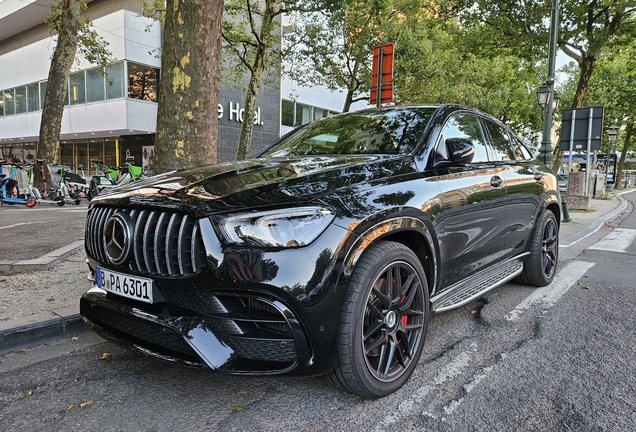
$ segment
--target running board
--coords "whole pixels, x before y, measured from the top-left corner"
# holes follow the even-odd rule
[[[493,268],[477,274],[466,279],[449,288],[440,294],[435,296],[431,300],[431,308],[433,312],[440,313],[460,307],[481,296],[491,290],[513,279],[521,273],[523,269],[522,257],[517,257],[498,265]]]

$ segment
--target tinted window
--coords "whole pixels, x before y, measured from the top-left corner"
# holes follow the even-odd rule
[[[413,108],[411,109],[385,110],[372,110],[328,117],[312,123],[292,134],[287,136],[272,147],[261,153],[258,157],[283,157],[291,155],[338,154],[407,154],[412,152],[418,143],[427,124],[435,108]]]
[[[511,149],[511,144],[510,137],[506,129],[488,120],[483,120],[483,122],[490,138],[490,142],[494,156],[494,161],[506,161],[516,159]]]
[[[452,117],[449,119],[444,127],[442,134],[442,142],[449,138],[461,138],[468,139],[474,145],[475,153],[471,163],[486,162],[489,160],[480,125],[478,119],[471,115],[465,114],[461,114]]]

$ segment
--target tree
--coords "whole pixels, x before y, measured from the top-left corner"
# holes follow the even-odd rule
[[[250,149],[255,118],[255,111],[257,100],[269,57],[270,65],[278,65],[279,53],[275,47],[279,45],[280,37],[278,33],[280,17],[284,14],[303,13],[321,10],[327,11],[339,4],[339,0],[229,0],[226,5],[225,10],[227,18],[223,24],[223,38],[227,48],[239,62],[237,66],[228,68],[234,75],[236,85],[242,82],[241,78],[246,70],[249,77],[244,105],[244,114],[239,137],[236,156],[236,160],[242,160],[248,157]]]
[[[536,63],[520,60],[516,52],[509,48],[495,46],[488,50],[481,49],[485,30],[481,27],[467,28],[458,25],[454,8],[438,4],[434,10],[428,1],[416,0],[396,0],[392,2],[374,2],[354,0],[348,2],[346,10],[339,10],[327,17],[315,14],[296,21],[297,34],[285,39],[292,53],[286,72],[303,86],[323,85],[333,90],[344,89],[347,93],[343,111],[348,111],[353,102],[367,100],[370,83],[371,54],[373,46],[394,42],[396,48],[394,82],[395,104],[441,103],[452,102],[475,106],[495,116],[521,132],[527,132],[527,128],[539,129],[541,120],[527,83],[535,81],[537,76]],[[302,44],[302,39],[311,40],[312,44]]]
[[[79,46],[80,54],[90,62],[101,65],[102,70],[110,60],[110,53],[107,49],[108,43],[93,31],[89,22],[80,18],[81,12],[87,9],[85,0],[59,0],[52,5],[52,13],[47,17],[46,22],[57,35],[57,41],[49,71],[46,93],[44,98],[40,129],[36,152],[38,158],[50,162],[57,162],[59,155],[59,139],[67,89],[68,78]],[[48,184],[52,184],[49,172],[47,173]],[[35,182],[41,183],[41,179],[36,176]]]
[[[633,16],[636,8],[633,2],[615,1],[597,1],[581,2],[577,0],[562,0],[560,10],[560,21],[557,44],[560,49],[575,61],[578,67],[577,85],[570,108],[579,108],[583,106],[585,98],[596,63],[603,51],[608,49],[622,34],[632,31],[636,23]],[[519,54],[530,60],[538,58],[538,52],[547,52],[548,30],[544,24],[549,14],[551,0],[540,2],[528,2],[521,0],[496,1],[492,0],[478,0],[476,4],[472,1],[465,2],[465,24],[476,26],[486,25],[496,30],[499,36],[486,41],[486,45],[502,45],[510,47],[517,47]],[[554,152],[553,168],[558,167],[562,158],[562,153],[557,145]]]
[[[323,85],[332,90],[344,89],[346,94],[342,112],[348,112],[353,103],[367,99],[371,81],[371,54],[374,46],[396,42],[395,37],[408,32],[419,24],[423,24],[434,12],[426,8],[427,3],[420,0],[397,0],[393,2],[378,0],[349,0],[327,13],[296,15],[294,31],[285,37],[285,44],[288,50],[286,57],[286,73],[293,79],[304,86]]]
[[[161,72],[157,124],[153,170],[154,174],[176,169],[194,167],[216,162],[218,139],[218,94],[220,79],[221,37],[221,27],[223,12],[223,0],[175,0],[168,3],[165,13],[165,23],[161,57]]]

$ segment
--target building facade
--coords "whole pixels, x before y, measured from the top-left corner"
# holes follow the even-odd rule
[[[91,168],[90,160],[100,159],[109,165],[121,165],[128,162],[151,171],[156,121],[160,66],[161,29],[158,23],[141,15],[142,7],[140,0],[92,0],[85,15],[99,34],[108,41],[115,62],[107,67],[105,77],[92,65],[82,59],[77,60],[72,69],[68,82],[68,89],[60,139],[60,160],[55,162],[68,164],[75,170],[87,175]],[[53,0],[5,0],[0,2],[0,159],[16,159],[28,162],[34,159],[49,66],[56,43],[43,19],[50,13]],[[221,88],[218,107],[210,109],[219,119],[218,161],[234,160],[243,113],[242,106],[245,96],[242,92],[226,86]],[[281,97],[280,82],[263,85],[257,104],[257,120],[254,128],[251,152],[255,153],[278,139],[281,132]]]

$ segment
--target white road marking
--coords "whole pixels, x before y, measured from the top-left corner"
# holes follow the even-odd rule
[[[615,228],[615,229],[589,248],[588,249],[609,251],[616,252],[626,252],[629,247],[636,239],[636,230],[630,229]]]
[[[559,272],[551,284],[545,287],[537,289],[524,300],[514,309],[505,316],[508,321],[514,321],[527,309],[536,304],[542,304],[544,309],[548,309],[552,307],[568,289],[590,269],[595,265],[595,263],[581,262],[572,262]]]
[[[48,221],[32,221],[34,222],[30,222],[18,223],[6,226],[0,227],[0,230],[4,229],[13,228],[19,226],[32,224],[49,223]]]
[[[437,376],[433,379],[433,384],[425,385],[416,389],[412,395],[400,403],[396,412],[385,417],[375,430],[382,431],[386,428],[395,423],[405,416],[416,414],[422,402],[431,391],[448,380],[458,376],[469,364],[472,358],[471,353],[467,351],[462,352],[443,368]],[[478,345],[472,344],[471,346],[472,352],[476,351]],[[429,414],[424,412],[425,415]]]

